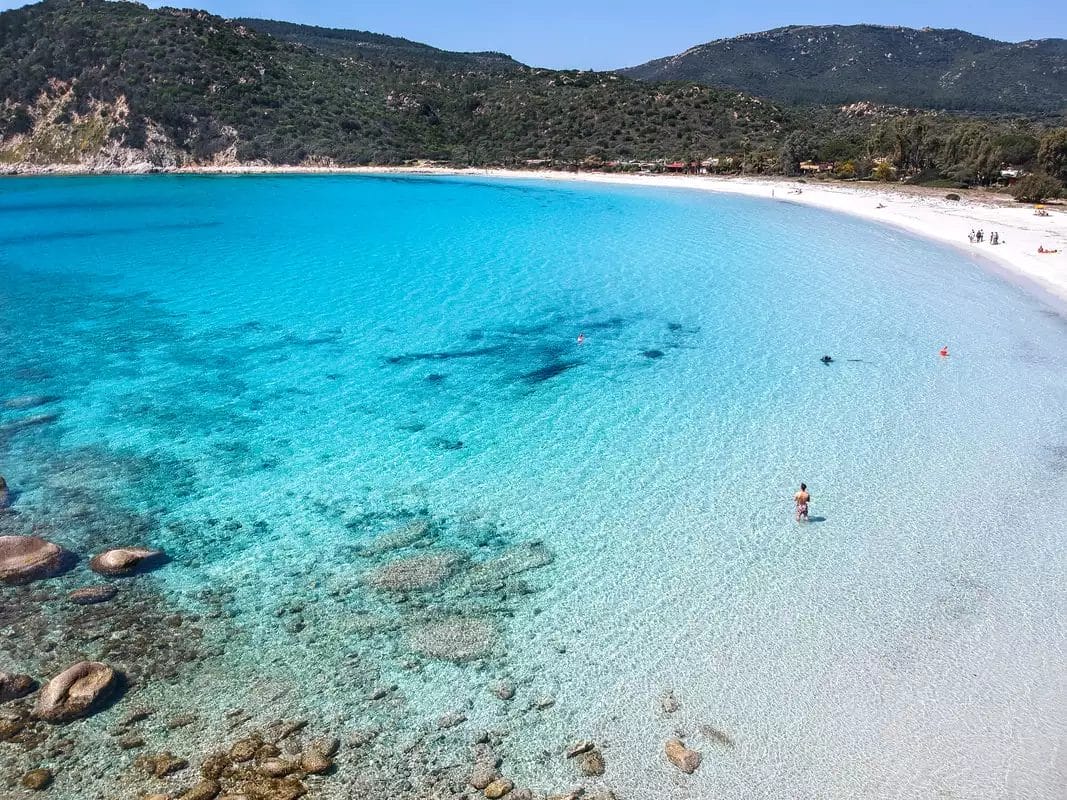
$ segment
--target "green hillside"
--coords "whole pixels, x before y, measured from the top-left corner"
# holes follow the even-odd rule
[[[258,20],[227,20],[201,11],[147,8],[136,3],[99,0],[49,0],[0,14],[0,167],[69,164],[92,170],[222,164],[360,165],[428,159],[463,165],[540,163],[633,166],[642,162],[703,161],[717,171],[797,174],[803,161],[831,162],[838,177],[869,177],[881,163],[880,177],[945,180],[951,186],[997,181],[1003,164],[1042,168],[1062,178],[1063,149],[1047,124],[1024,119],[986,120],[865,103],[842,109],[782,105],[742,92],[687,81],[647,82],[609,73],[536,69],[498,53],[453,53],[395,37]],[[1000,57],[996,45],[964,33],[942,42],[942,60],[966,46],[974,59]]]
[[[607,74],[530,69],[499,55],[449,53],[383,36],[375,41],[388,55],[371,57],[354,34],[255,22],[244,24],[197,11],[153,10],[128,2],[50,0],[0,15],[0,84],[8,102],[0,120],[0,136],[27,135],[43,117],[52,125],[92,118],[95,131],[108,126],[107,139],[137,149],[163,138],[177,152],[202,161],[232,149],[238,159],[286,163],[326,160],[341,163],[390,163],[417,158],[489,161],[583,157],[650,158],[712,152],[748,141],[754,146],[773,146],[789,114],[772,104],[707,87],[680,85],[657,87]],[[263,28],[304,40],[301,45],[273,37]]]
[[[644,80],[682,80],[729,87],[792,104],[843,104],[861,101],[979,113],[1022,113],[1038,115],[1067,112],[1067,39],[1050,39],[1013,44],[996,41],[957,30],[914,29],[866,25],[844,26],[793,26],[701,44],[679,54],[620,71],[625,75]]]

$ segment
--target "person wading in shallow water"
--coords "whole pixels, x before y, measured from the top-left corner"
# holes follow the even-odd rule
[[[794,499],[796,508],[796,521],[808,521],[809,503],[811,498],[805,483],[801,483],[799,491],[794,495]]]

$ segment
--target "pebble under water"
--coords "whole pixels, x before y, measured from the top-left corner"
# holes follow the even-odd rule
[[[1057,800],[1067,782],[1067,674],[1062,669],[1067,641],[1067,318],[958,253],[886,228],[789,204],[674,190],[461,178],[317,176],[16,178],[0,183],[0,476],[0,536],[34,534],[62,546],[73,559],[58,576],[0,589],[0,671],[44,683],[82,659],[107,663],[122,682],[88,717],[57,726],[33,716],[37,693],[0,703],[0,787],[5,797],[293,800],[297,798],[592,798],[596,800],[945,798]],[[158,547],[167,557],[128,576],[101,577],[88,560],[112,547]],[[813,494],[811,523],[794,522],[790,498],[803,479]]]

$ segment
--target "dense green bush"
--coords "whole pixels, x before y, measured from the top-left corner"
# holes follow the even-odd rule
[[[1036,173],[1022,177],[1011,189],[1012,196],[1019,202],[1036,203],[1059,196],[1063,189],[1063,185],[1055,179],[1045,174]]]

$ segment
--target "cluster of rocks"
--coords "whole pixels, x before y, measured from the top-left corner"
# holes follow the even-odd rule
[[[0,535],[0,582],[10,585],[21,585],[53,577],[71,567],[76,560],[75,556],[56,544],[34,535]],[[163,551],[134,547],[110,549],[95,556],[90,560],[90,568],[99,574],[111,577],[132,575],[140,570],[154,566],[165,558]]]
[[[685,733],[676,730],[676,735],[665,742],[664,751],[667,760],[678,769],[687,774],[691,774],[700,769],[704,754],[687,746]],[[702,725],[699,729],[701,735],[704,739],[726,747],[734,747],[734,741],[728,733],[710,725]],[[660,708],[664,714],[671,715],[681,709],[681,704],[676,697],[673,689],[669,689],[660,697]]]
[[[334,760],[340,747],[339,739],[331,737],[320,738],[304,744],[293,735],[306,723],[301,722],[278,727],[273,732],[255,732],[233,743],[228,749],[215,752],[202,761],[197,777],[183,782],[185,787],[173,795],[160,793],[149,795],[150,800],[205,800],[246,798],[258,800],[295,800],[309,793],[308,777],[328,775],[334,768]],[[149,779],[179,781],[189,769],[189,761],[168,752],[139,757],[136,764]]]
[[[600,749],[591,741],[579,741],[567,749],[565,754],[567,759],[576,759],[580,774],[586,777],[597,777],[604,774],[606,765],[605,759]]]

